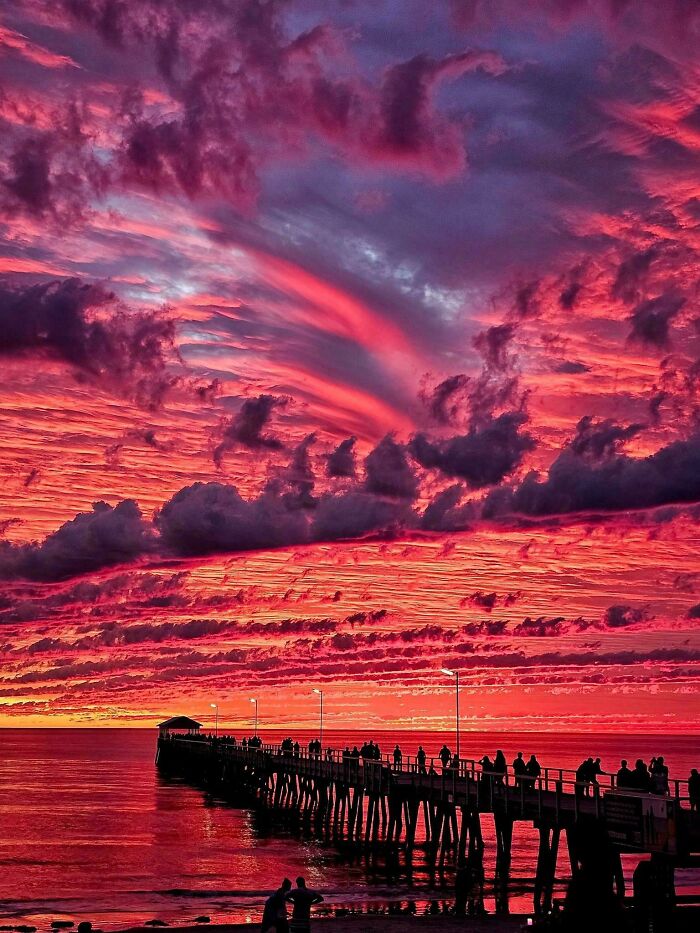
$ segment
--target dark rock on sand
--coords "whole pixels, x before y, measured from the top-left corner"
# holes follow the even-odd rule
[[[203,924],[210,923],[212,919],[208,916],[200,916],[196,918],[195,919],[195,923],[199,923]]]
[[[73,921],[61,920],[52,921],[50,925],[52,929],[67,929],[72,927],[75,925]]]

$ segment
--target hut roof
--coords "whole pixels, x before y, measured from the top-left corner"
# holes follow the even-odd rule
[[[159,724],[158,729],[186,730],[198,730],[202,724],[186,716],[176,716],[170,718]]]

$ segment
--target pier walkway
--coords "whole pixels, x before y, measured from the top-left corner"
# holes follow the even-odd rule
[[[160,736],[156,763],[162,768],[175,771],[198,783],[205,783],[242,805],[263,807],[281,815],[286,813],[305,818],[318,837],[363,848],[401,849],[409,855],[419,845],[438,866],[448,862],[459,866],[478,858],[484,847],[480,815],[492,813],[495,827],[497,875],[508,877],[514,823],[529,822],[540,832],[535,885],[535,910],[550,908],[561,831],[565,831],[572,876],[582,871],[604,891],[624,892],[620,853],[629,851],[651,856],[650,884],[672,889],[674,868],[700,864],[700,815],[690,809],[687,781],[670,780],[668,796],[617,789],[614,775],[599,775],[599,783],[579,783],[573,770],[546,767],[538,778],[517,778],[509,767],[505,775],[486,772],[476,759],[461,759],[458,767],[443,768],[439,759],[428,759],[423,766],[408,756],[398,766],[388,757],[377,761],[333,754],[283,753],[277,745],[246,748],[216,738]]]

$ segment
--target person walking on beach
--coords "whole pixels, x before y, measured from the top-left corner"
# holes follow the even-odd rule
[[[293,908],[290,929],[290,933],[309,933],[310,929],[311,906],[323,902],[324,898],[318,893],[307,888],[304,877],[300,876],[296,879],[297,883],[297,888],[289,892],[286,896],[286,900],[293,903]]]
[[[690,773],[688,781],[688,787],[690,806],[691,811],[696,813],[700,811],[700,774],[697,769],[693,768]]]
[[[286,877],[282,882],[280,888],[271,895],[266,901],[264,906],[261,929],[262,933],[288,933],[289,927],[287,920],[286,899],[287,895],[292,887],[292,882]]]

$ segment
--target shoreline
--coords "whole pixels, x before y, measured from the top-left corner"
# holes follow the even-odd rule
[[[408,933],[428,926],[433,933],[445,931],[482,931],[486,933],[513,933],[522,929],[529,915],[517,914],[503,917],[492,915],[474,917],[449,915],[389,915],[388,914],[359,913],[342,916],[312,916],[311,929],[320,933],[392,933]],[[260,916],[248,923],[216,924],[202,924],[162,929],[175,929],[179,933],[200,933],[208,928],[216,933],[241,933],[260,928]],[[139,926],[121,929],[115,933],[153,933],[153,927]]]

